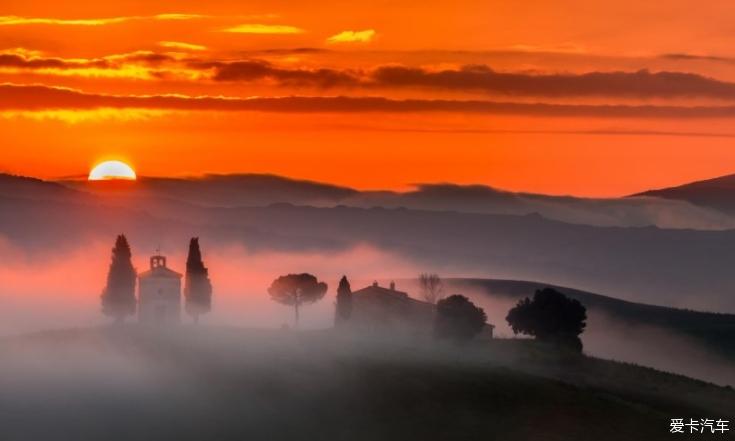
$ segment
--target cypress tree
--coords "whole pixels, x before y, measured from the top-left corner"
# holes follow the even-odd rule
[[[352,293],[350,284],[346,276],[343,276],[340,281],[337,291],[336,304],[335,325],[338,326],[347,322],[350,318],[352,311]]]
[[[117,323],[123,322],[126,316],[135,314],[136,306],[135,288],[137,275],[131,260],[131,249],[125,236],[121,234],[117,236],[115,244],[112,250],[112,258],[107,277],[106,287],[103,291],[101,298],[102,304],[102,312],[106,315],[114,318]]]
[[[199,316],[210,311],[211,307],[212,286],[208,274],[208,270],[204,265],[201,254],[198,238],[192,238],[190,241],[186,267],[186,274],[184,291],[186,303],[186,312],[193,317],[195,323],[198,323]]]

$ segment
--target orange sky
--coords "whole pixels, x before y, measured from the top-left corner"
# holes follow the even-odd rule
[[[594,196],[612,196],[735,172],[735,67],[732,41],[735,6],[727,1],[701,2],[672,0],[663,7],[654,3],[534,0],[525,2],[462,0],[451,2],[314,2],[166,1],[66,2],[5,0],[0,21],[0,170],[46,178],[84,174],[100,159],[128,160],[140,175],[189,175],[210,172],[267,172],[364,188],[405,188],[416,182],[483,183],[512,190]]]

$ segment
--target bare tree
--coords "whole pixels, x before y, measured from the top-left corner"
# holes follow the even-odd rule
[[[432,273],[421,273],[418,278],[422,296],[429,303],[435,304],[443,298],[443,283],[439,275]]]

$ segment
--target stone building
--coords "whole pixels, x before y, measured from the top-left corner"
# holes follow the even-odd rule
[[[157,254],[150,258],[150,269],[138,275],[138,282],[139,322],[143,324],[160,325],[179,323],[181,319],[181,284],[182,274],[172,270],[167,267],[165,256]]]
[[[412,298],[408,293],[396,289],[395,283],[391,282],[388,288],[382,287],[376,281],[370,286],[352,292],[352,310],[350,318],[351,324],[364,330],[390,333],[401,332],[415,334],[427,334],[433,332],[436,309],[434,304]],[[486,324],[485,328],[479,338],[493,338],[494,325]]]

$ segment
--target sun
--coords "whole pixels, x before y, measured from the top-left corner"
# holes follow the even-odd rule
[[[88,176],[88,180],[92,181],[109,180],[136,180],[137,176],[132,167],[122,161],[113,160],[100,163],[93,167]]]

